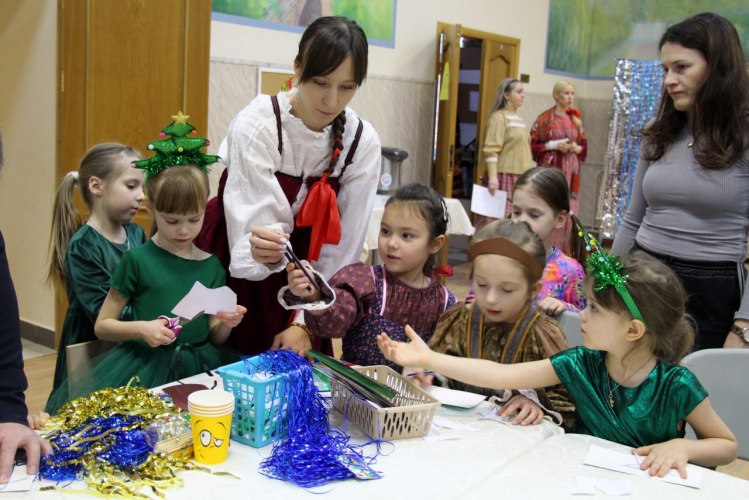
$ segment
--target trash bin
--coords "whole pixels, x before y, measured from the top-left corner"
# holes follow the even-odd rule
[[[408,157],[408,152],[400,149],[388,147],[381,147],[381,168],[377,191],[378,194],[390,194],[396,191],[400,186],[401,178],[400,171],[402,162]]]

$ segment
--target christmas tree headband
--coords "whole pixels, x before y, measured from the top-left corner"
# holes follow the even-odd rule
[[[180,110],[177,115],[172,115],[173,121],[161,131],[159,135],[162,139],[148,144],[147,149],[151,151],[156,151],[156,155],[150,158],[133,162],[131,166],[142,169],[145,173],[147,182],[164,170],[175,165],[187,165],[194,164],[207,174],[209,171],[208,166],[221,159],[218,155],[206,155],[199,150],[211,144],[206,138],[186,137],[188,134],[195,135],[196,131],[193,125],[187,122],[189,116],[183,115]]]
[[[543,272],[543,267],[527,252],[521,247],[506,238],[500,237],[483,240],[472,244],[469,246],[469,254],[472,261],[478,256],[484,254],[491,254],[509,257],[518,261],[527,267],[533,277],[537,280],[541,279]]]
[[[587,272],[593,275],[594,279],[594,291],[600,292],[610,286],[614,288],[623,300],[628,310],[634,318],[645,323],[643,317],[633,299],[626,286],[627,276],[622,273],[623,265],[617,256],[611,255],[599,248],[597,242],[593,236],[587,233],[578,225],[577,227],[579,236],[585,239],[586,249],[589,253],[586,263]]]

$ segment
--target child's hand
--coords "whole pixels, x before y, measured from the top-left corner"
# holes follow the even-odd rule
[[[409,381],[418,387],[424,387],[433,385],[434,374],[430,374],[426,374],[422,368],[408,367],[404,367],[402,373]]]
[[[634,454],[642,456],[647,455],[640,465],[641,470],[649,470],[649,474],[652,476],[664,477],[671,469],[677,469],[681,478],[687,479],[686,465],[689,459],[687,448],[687,440],[683,439],[673,439],[666,442],[642,447],[632,450]]]
[[[276,350],[285,349],[292,350],[299,355],[304,356],[308,350],[312,347],[310,338],[306,331],[298,326],[292,325],[274,337],[274,340],[270,350]]]
[[[402,366],[426,367],[431,351],[424,341],[415,332],[408,324],[404,329],[411,342],[408,343],[392,341],[385,332],[377,335],[378,346],[385,357],[389,360]]]
[[[139,337],[143,340],[150,346],[154,348],[163,345],[170,344],[175,340],[177,335],[167,327],[167,319],[158,319],[151,321],[143,322],[143,326],[139,332]]]
[[[304,299],[308,302],[315,302],[321,300],[322,296],[318,289],[312,286],[302,270],[297,267],[292,261],[286,267],[289,289],[293,295]],[[301,263],[307,268],[310,275],[314,276],[312,267],[305,261]]]
[[[50,417],[50,415],[42,411],[35,414],[28,414],[27,417],[28,426],[34,430],[39,430],[46,422]]]
[[[512,424],[515,425],[519,424],[525,426],[530,424],[533,425],[539,424],[543,419],[544,413],[540,406],[525,396],[520,394],[513,397],[506,403],[502,406],[502,410],[499,415],[504,418],[508,418],[514,414],[518,413],[517,417],[513,420]]]
[[[551,297],[545,297],[538,302],[537,307],[548,315],[552,316],[556,316],[567,310],[565,303],[555,298]]]
[[[242,321],[243,317],[247,310],[244,306],[238,305],[237,304],[235,312],[219,312],[214,316],[217,318],[224,324],[230,328],[234,328]]]

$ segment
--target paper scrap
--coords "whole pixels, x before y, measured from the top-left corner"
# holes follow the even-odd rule
[[[702,480],[702,468],[691,464],[687,464],[687,479],[682,479],[674,468],[664,477],[650,476],[648,472],[640,469],[639,465],[642,458],[630,453],[612,450],[595,445],[591,445],[583,464],[647,478],[650,480],[659,480],[671,483],[694,488],[701,488]]]
[[[171,313],[183,318],[190,319],[202,311],[206,314],[213,315],[219,312],[235,312],[237,304],[237,296],[229,287],[225,286],[214,289],[210,289],[206,287],[199,282],[195,282],[189,293],[174,307]]]
[[[497,190],[493,196],[489,192],[488,188],[474,183],[472,194],[471,203],[471,211],[478,214],[499,219],[504,218],[508,193],[505,191]]]
[[[631,481],[628,479],[613,480],[587,476],[576,475],[577,487],[573,494],[581,494],[596,495],[602,493],[612,496],[630,495],[633,491]]]
[[[0,483],[0,493],[30,491],[35,477],[34,475],[26,475],[26,466],[21,466],[19,467],[14,467],[10,478],[7,484]]]
[[[435,415],[432,420],[432,426],[436,426],[442,428],[457,430],[474,431],[478,431],[478,429],[470,425],[460,423],[438,415]]]
[[[437,399],[444,405],[454,406],[464,408],[471,408],[476,406],[486,399],[486,396],[465,391],[456,390],[437,386],[428,386],[423,389]]]
[[[486,419],[494,420],[501,423],[508,425],[512,425],[512,422],[517,418],[517,412],[507,417],[500,416],[501,408],[494,406],[490,412],[482,415],[481,418]]]

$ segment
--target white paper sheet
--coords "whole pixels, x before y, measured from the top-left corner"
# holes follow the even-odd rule
[[[437,399],[443,404],[446,405],[464,408],[472,408],[476,406],[487,398],[483,395],[457,390],[436,386],[428,386],[423,389]]]
[[[235,312],[237,304],[237,296],[229,287],[225,286],[215,289],[209,289],[204,286],[200,282],[196,282],[190,291],[175,307],[171,313],[183,318],[192,318],[201,311],[211,315],[221,312]]]
[[[629,479],[612,480],[594,477],[577,475],[576,477],[577,487],[573,494],[578,494],[597,495],[601,493],[612,496],[618,496],[631,494],[633,490],[631,482]]]
[[[5,484],[0,483],[0,493],[30,491],[34,480],[35,476],[26,474],[26,465],[13,468],[9,482]]]
[[[456,430],[477,431],[477,428],[467,424],[463,424],[438,415],[434,415],[432,422],[432,426],[448,429]]]
[[[687,479],[682,479],[674,468],[663,478],[649,475],[648,471],[644,471],[639,468],[639,464],[643,458],[632,454],[608,449],[594,445],[591,445],[587,455],[584,461],[584,464],[633,475],[647,478],[651,480],[659,480],[675,484],[696,488],[701,488],[702,480],[702,470],[698,467],[687,463]]]
[[[504,218],[508,193],[500,190],[495,191],[494,197],[490,194],[488,188],[480,185],[474,184],[472,193],[471,206],[471,211],[478,214],[499,219]]]

